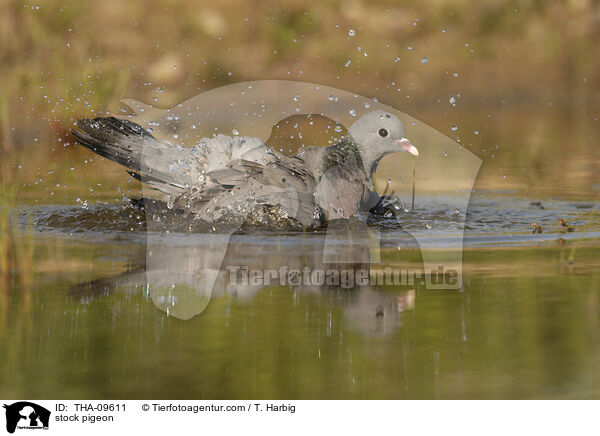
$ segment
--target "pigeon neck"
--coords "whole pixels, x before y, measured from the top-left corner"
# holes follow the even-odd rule
[[[372,180],[375,175],[375,173],[379,164],[379,163],[384,156],[384,155],[379,156],[379,157],[372,161],[368,167],[366,167],[369,172],[369,175]]]
[[[357,145],[350,135],[342,137],[342,140],[329,148],[324,157],[323,168],[324,173],[333,167],[340,165],[350,165],[353,163],[362,171],[364,171],[363,159]]]
[[[364,163],[364,170],[371,180],[374,176],[380,161],[387,155],[393,153],[398,150],[392,150],[382,149],[376,146],[372,146],[368,147],[361,147],[360,152],[361,150],[362,160]]]

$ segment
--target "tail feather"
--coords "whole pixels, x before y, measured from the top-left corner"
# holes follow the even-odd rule
[[[189,157],[189,149],[175,146],[171,144],[159,141],[139,125],[131,121],[119,119],[112,117],[101,117],[93,119],[82,119],[77,122],[77,128],[72,131],[74,137],[80,144],[101,156],[120,164],[129,169],[129,174],[157,189],[169,194],[178,194],[185,190],[186,180],[189,176],[181,169],[180,163]]]
[[[77,122],[78,129],[72,132],[76,140],[82,145],[100,155],[136,171],[140,171],[142,146],[145,139],[156,140],[153,136],[146,131],[140,126],[128,120],[120,120],[113,117],[108,117],[104,118],[97,118],[93,120],[87,119],[82,119]]]

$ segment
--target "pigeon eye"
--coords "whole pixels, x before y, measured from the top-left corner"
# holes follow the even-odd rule
[[[378,134],[382,137],[386,137],[388,135],[388,131],[387,130],[382,128],[382,129],[379,130]]]

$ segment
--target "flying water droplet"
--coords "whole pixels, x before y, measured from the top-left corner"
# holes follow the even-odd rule
[[[350,37],[354,37],[356,34],[355,30],[351,29],[348,32],[348,34]]]
[[[456,124],[452,124],[451,129],[452,132],[457,131],[458,128]]]

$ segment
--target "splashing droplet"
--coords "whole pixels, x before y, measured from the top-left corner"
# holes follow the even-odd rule
[[[351,29],[348,32],[348,34],[350,37],[354,37],[356,34],[355,30]]]
[[[452,132],[457,131],[458,127],[456,124],[452,124],[451,129]]]

